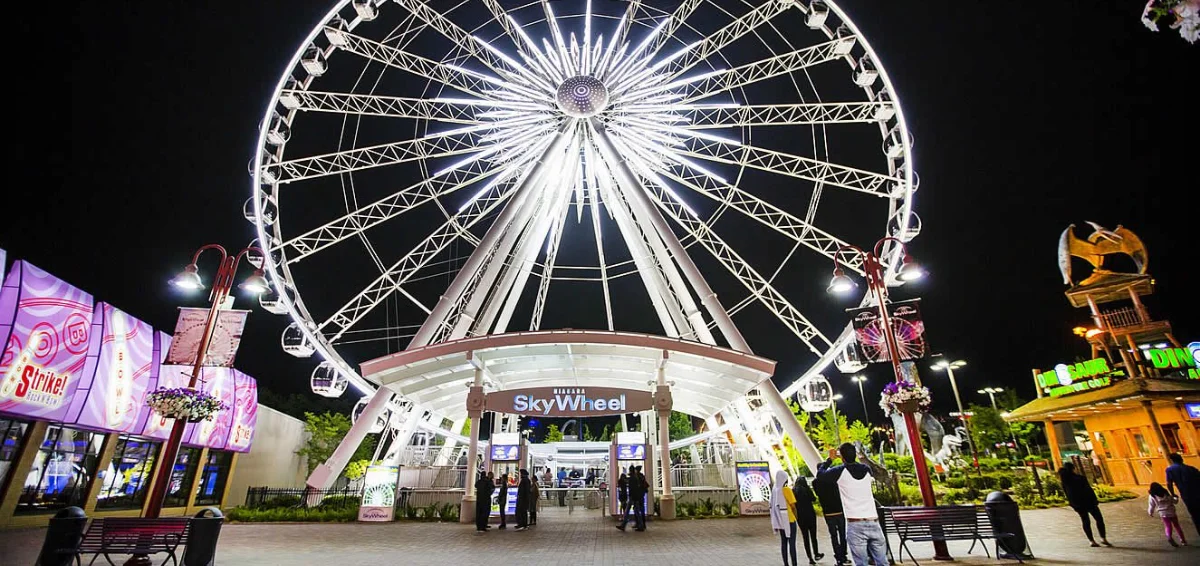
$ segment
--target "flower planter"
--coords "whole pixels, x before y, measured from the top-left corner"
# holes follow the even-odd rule
[[[919,401],[915,400],[911,400],[896,404],[896,409],[902,413],[915,413],[919,411],[920,407]]]
[[[197,423],[211,419],[220,411],[230,408],[211,394],[192,388],[161,388],[149,393],[146,398],[146,405],[163,417],[170,419],[183,420],[189,423]]]

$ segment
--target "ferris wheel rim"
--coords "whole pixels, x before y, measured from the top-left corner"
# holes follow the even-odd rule
[[[306,49],[317,41],[326,25],[345,10],[352,0],[340,0],[320,21],[296,50],[277,83],[268,103],[256,143],[250,194],[254,200],[255,233],[264,245],[282,239],[281,229],[282,219],[278,211],[278,186],[262,181],[263,152],[268,146],[269,117],[279,108],[279,98],[298,67]],[[274,261],[271,253],[265,254],[264,268],[289,317],[301,331],[323,360],[337,366],[358,390],[368,395],[376,386],[367,381],[341,357],[334,345],[329,343],[314,328],[316,320],[307,309],[302,298],[300,287],[292,276],[285,250],[279,249],[281,261]],[[888,159],[890,173],[903,172],[904,186],[902,195],[889,198],[889,218],[899,214],[901,230],[907,230],[913,214],[914,175],[912,141],[908,134],[907,120],[898,96],[887,70],[863,33],[834,1],[825,4],[842,24],[850,28],[857,44],[874,61],[883,87],[877,92],[886,92],[895,111],[896,126],[902,134],[903,157],[898,167],[895,160]],[[265,195],[276,199],[276,218],[267,222],[264,216]],[[844,334],[832,342],[828,351],[833,351],[846,341]],[[883,135],[888,124],[884,120],[879,126]],[[890,262],[889,275],[893,272],[898,262]],[[821,370],[815,365],[805,375]],[[849,60],[853,71],[852,54],[842,58]],[[833,30],[824,29],[828,37]],[[864,87],[870,97],[874,93]],[[817,365],[825,366],[819,359]],[[356,18],[352,26],[359,24]]]

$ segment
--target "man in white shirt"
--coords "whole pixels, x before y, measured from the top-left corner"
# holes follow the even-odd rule
[[[836,485],[840,494],[846,523],[846,541],[855,566],[867,566],[868,555],[878,565],[887,565],[886,542],[878,517],[872,488],[873,480],[870,466],[857,462],[857,454],[854,445],[845,442],[838,450],[844,465],[831,467],[832,461],[828,459],[818,467],[819,471],[812,486],[831,484]]]

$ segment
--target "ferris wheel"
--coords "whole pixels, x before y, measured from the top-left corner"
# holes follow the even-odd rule
[[[266,254],[260,261],[275,290],[261,299],[266,310],[292,318],[281,344],[293,356],[321,358],[312,378],[314,392],[339,396],[350,386],[366,394],[375,388],[355,371],[355,362],[400,349],[470,336],[564,325],[621,330],[631,318],[631,288],[662,334],[710,343],[731,331],[703,318],[696,304],[714,299],[684,284],[695,273],[728,280],[721,299],[731,315],[755,305],[763,309],[826,365],[851,336],[840,324],[822,330],[797,306],[805,291],[784,282],[802,262],[829,262],[841,244],[886,235],[909,241],[921,228],[911,202],[917,183],[906,124],[890,80],[876,53],[840,8],[824,0],[686,0],[671,2],[594,0],[429,2],[422,0],[343,0],[333,7],[296,50],[267,105],[250,169],[254,188],[245,211]],[[571,323],[574,314],[592,316],[592,322]]]

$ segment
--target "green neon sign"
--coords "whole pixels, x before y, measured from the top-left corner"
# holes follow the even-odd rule
[[[1198,364],[1194,353],[1188,348],[1157,348],[1145,350],[1145,357],[1150,361],[1154,368],[1162,370],[1167,369],[1188,369],[1188,376],[1192,379],[1200,379],[1197,373]]]
[[[1037,375],[1037,382],[1040,387],[1048,389],[1063,386],[1067,386],[1082,380],[1111,372],[1106,359],[1101,358],[1091,360],[1074,364],[1058,364],[1051,370]]]

